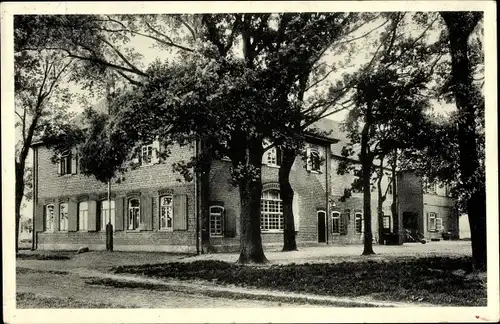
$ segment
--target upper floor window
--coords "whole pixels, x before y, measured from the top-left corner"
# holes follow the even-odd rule
[[[55,217],[54,212],[55,214],[55,209],[53,204],[49,204],[48,206],[47,204],[44,210],[45,226],[45,231],[49,232],[53,232],[55,227],[54,225]]]
[[[141,220],[140,217],[140,201],[138,198],[134,198],[129,200],[128,205],[128,229],[133,230],[138,229]]]
[[[148,165],[152,163],[153,151],[153,146],[152,144],[150,145],[146,145],[142,146],[141,153],[141,159],[142,165]]]
[[[68,231],[68,203],[62,203],[60,204],[59,215],[59,231]]]
[[[264,164],[271,166],[281,166],[282,154],[281,150],[278,146],[274,145],[274,146],[268,149],[264,152],[263,161]],[[263,147],[267,147],[272,144],[270,141],[266,140],[263,141]]]
[[[318,148],[314,146],[312,146],[307,148],[307,170],[310,171],[320,172],[321,160],[320,153]]]
[[[154,163],[158,163],[158,157],[159,147],[160,149],[159,141],[153,141],[152,143],[147,145],[143,145],[141,148],[141,153],[140,157],[141,163],[142,166],[156,164]]]
[[[100,214],[101,230],[105,231],[106,229],[106,225],[110,222],[113,226],[113,230],[115,227],[115,201],[113,200],[112,199],[110,204],[108,200],[104,200],[100,202],[99,210]]]
[[[87,231],[88,229],[88,202],[84,201],[85,202],[80,202],[78,205],[78,230],[81,231]]]
[[[224,207],[220,206],[211,206],[210,209],[210,236],[215,237],[221,236],[223,235],[224,221]]]
[[[69,150],[62,153],[59,158],[58,167],[58,171],[59,175],[64,175],[73,173],[71,172],[77,170],[72,170],[72,154]]]
[[[356,212],[355,215],[355,229],[356,233],[363,233],[363,217],[362,213],[358,212]]]
[[[160,229],[163,230],[169,230],[169,231],[173,230],[173,197],[171,196],[163,196],[161,197],[160,198]]]
[[[268,190],[262,192],[261,205],[261,227],[262,231],[282,231],[284,227],[283,214],[283,209],[279,191],[277,190]]]

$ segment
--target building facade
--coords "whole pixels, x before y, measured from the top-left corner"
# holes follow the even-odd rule
[[[173,163],[187,161],[197,154],[197,144],[169,147],[171,154],[161,162],[157,155],[162,148],[159,142],[142,147],[139,166],[111,184],[111,198],[108,202],[108,185],[80,173],[77,149],[60,156],[57,163],[50,161],[54,153],[40,142],[33,146],[34,190],[34,246],[38,249],[56,249],[73,250],[85,246],[92,250],[103,250],[106,246],[106,223],[112,223],[114,250],[129,251],[154,251],[196,253],[200,251],[202,229],[209,231],[211,244],[217,252],[238,251],[240,239],[240,201],[238,189],[230,183],[230,161],[223,159],[214,161],[210,174],[210,225],[208,229],[201,228],[199,185],[198,181],[187,181],[171,168]],[[361,192],[352,192],[347,198],[345,192],[349,190],[354,179],[354,174],[337,175],[337,167],[341,158],[340,151],[346,140],[342,133],[325,136],[308,136],[305,151],[305,158],[297,157],[290,172],[290,180],[294,193],[293,209],[298,245],[359,244],[363,243],[363,198]],[[402,236],[403,226],[413,226],[412,221],[404,223],[410,212],[426,237],[437,239],[444,230],[458,230],[458,220],[454,220],[452,199],[432,194],[423,194],[421,180],[405,173],[397,177],[399,219],[393,221],[391,211],[393,182],[386,171],[382,180],[382,188],[386,194],[381,217],[377,214],[377,191],[372,187],[372,229],[375,243],[384,243],[384,233]],[[278,175],[281,156],[279,149],[272,148],[265,152],[262,161],[261,231],[264,246],[281,246],[283,241],[283,214],[279,190]],[[338,123],[327,121],[318,126],[323,129],[338,129]]]

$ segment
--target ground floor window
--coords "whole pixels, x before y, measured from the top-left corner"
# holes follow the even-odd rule
[[[139,199],[135,198],[129,200],[128,207],[128,229],[132,230],[137,229],[139,228],[140,220],[140,203]]]
[[[356,233],[363,233],[363,217],[362,213],[358,212],[356,212],[355,215],[355,227]]]
[[[45,217],[45,231],[48,232],[53,232],[54,230],[54,217],[55,219],[54,210],[54,205],[51,204],[46,206],[44,211]]]
[[[160,199],[160,229],[163,230],[173,230],[173,200],[172,196],[162,196]]]
[[[268,190],[262,192],[261,205],[261,228],[263,232],[270,231],[282,231],[284,227],[283,224],[283,211],[281,198],[278,190]]]
[[[88,229],[88,202],[84,201],[86,202],[80,202],[78,205],[78,230],[81,231],[87,231]]]
[[[115,227],[115,201],[113,200],[112,199],[110,204],[108,200],[105,200],[100,202],[100,204],[99,208],[100,214],[101,230],[105,231],[106,230],[106,226],[110,221],[113,226],[113,230]],[[111,211],[110,209],[111,206]]]
[[[59,218],[59,231],[68,231],[68,203],[62,203],[61,205],[60,203]]]
[[[215,237],[224,235],[223,234],[223,224],[224,208],[221,206],[211,206],[210,209],[210,236]]]
[[[341,232],[341,216],[339,212],[334,211],[333,213],[332,211],[332,233],[335,234],[340,234]]]
[[[392,217],[389,215],[384,215],[383,218],[383,228],[390,231],[392,228]]]
[[[443,222],[442,218],[436,216],[438,215],[434,212],[430,212],[429,214],[428,212],[428,230],[432,232],[441,231],[443,230]]]

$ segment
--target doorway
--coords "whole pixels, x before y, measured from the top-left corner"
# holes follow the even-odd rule
[[[324,211],[319,211],[317,212],[318,224],[318,242],[321,243],[326,243],[326,212]]]

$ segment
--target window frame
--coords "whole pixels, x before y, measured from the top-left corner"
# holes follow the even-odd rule
[[[340,212],[338,211],[332,211],[331,214],[331,219],[332,223],[331,232],[333,235],[341,235],[342,221],[342,217]],[[338,232],[334,231],[335,223],[335,221],[338,221]]]
[[[61,232],[68,232],[69,219],[68,218],[68,211],[69,205],[67,202],[63,202],[59,204],[59,226],[58,231]],[[61,226],[64,224],[66,226]],[[64,205],[64,210],[63,208]],[[65,220],[64,222],[62,221]]]
[[[284,229],[284,221],[282,199],[281,201],[280,193],[278,189],[273,188],[266,190],[262,191],[261,200],[261,225],[260,223],[262,233],[283,233]],[[277,212],[265,210],[265,208],[269,209],[271,203],[275,203],[276,205],[274,208],[278,210]],[[276,192],[278,198],[274,198],[264,197],[267,193],[268,196],[270,192]],[[271,228],[270,224],[277,222],[275,218],[277,218],[278,228]],[[272,219],[271,216],[274,216]]]
[[[110,220],[113,227],[113,231],[115,231],[116,225],[115,226],[116,220],[116,204],[115,199],[111,199],[109,203],[107,199],[105,199],[99,201],[99,216],[100,230],[102,231],[106,231],[106,226],[108,223],[105,218],[103,214],[105,212],[107,216],[107,214],[109,209],[108,207],[104,208],[102,204],[107,203],[111,205],[111,213]]]
[[[162,231],[169,232],[173,232],[174,217],[174,213],[173,206],[174,206],[173,201],[173,196],[171,195],[161,195],[159,198],[158,210],[159,212],[159,230]],[[162,227],[162,219],[164,218],[162,215],[163,207],[170,207],[170,213],[171,225],[172,226],[168,227],[168,217],[165,217],[165,227]],[[170,204],[168,205],[163,205],[162,202],[163,199],[167,199],[170,198]]]
[[[153,143],[145,145],[143,145],[141,147],[141,153],[140,157],[141,162],[141,166],[148,166],[153,164],[153,162],[154,156],[153,158],[155,148]],[[145,162],[145,158],[144,151],[146,148],[146,153],[148,153],[146,156],[149,156],[148,160],[148,162]],[[151,154],[149,155],[149,149],[151,150]]]
[[[270,167],[280,168],[282,156],[282,153],[280,148],[278,145],[274,145],[265,151],[263,155],[263,164]],[[269,140],[264,140],[263,143],[263,148],[272,144]]]
[[[364,232],[364,222],[363,213],[361,212],[355,212],[354,215],[355,224],[354,224],[355,229],[355,233],[358,234],[363,234]],[[358,227],[357,222],[358,222],[358,218],[359,218],[360,224],[360,231],[358,231]],[[357,216],[359,215],[359,217]]]
[[[141,212],[141,203],[140,198],[136,197],[132,197],[127,200],[127,230],[136,231],[140,229],[142,217]],[[133,218],[134,214],[131,214],[131,210],[137,210],[136,214],[135,215],[135,220],[137,220],[137,226],[134,225],[136,225],[132,218]],[[131,206],[132,201],[135,201],[133,200],[137,200],[138,204],[138,206]],[[131,227],[132,224],[132,229]]]
[[[59,155],[58,166],[59,177],[60,176],[71,175],[73,170],[72,169],[72,154],[71,150],[66,150]]]
[[[382,217],[382,226],[383,230],[390,230],[388,231],[392,232],[393,224],[392,215],[388,215],[384,214]],[[386,219],[388,219],[388,223],[389,227],[386,227]]]
[[[52,203],[44,206],[44,232],[50,233],[54,233],[55,231],[55,205]],[[50,220],[51,220],[50,225],[51,223],[50,229],[47,225],[49,219],[48,215],[49,215],[48,211],[49,207],[52,207],[52,212]]]
[[[433,212],[429,212],[427,218],[428,216],[428,231],[431,232],[437,232],[437,223],[436,221],[437,217],[437,213]]]
[[[209,208],[209,233],[210,237],[224,237],[224,216],[225,210],[223,206],[219,205],[211,205]],[[213,224],[212,220],[213,216],[215,216],[219,217],[220,229],[219,233],[213,233],[212,228],[212,224]],[[214,209],[219,209],[222,210],[218,213],[213,212]]]
[[[309,171],[312,172],[319,173],[321,170],[321,157],[320,152],[318,148],[314,146],[310,146],[309,149],[308,163],[310,164],[309,167]]]
[[[77,207],[77,212],[78,210],[77,217],[77,227],[79,232],[87,232],[88,230],[88,211],[89,207],[88,205],[88,201],[79,201]],[[81,208],[82,204],[86,204],[86,209],[82,210]],[[86,216],[82,218],[82,213],[82,212],[86,212],[83,215]],[[82,228],[81,224],[83,223],[85,228]],[[84,219],[84,221],[81,220]]]

